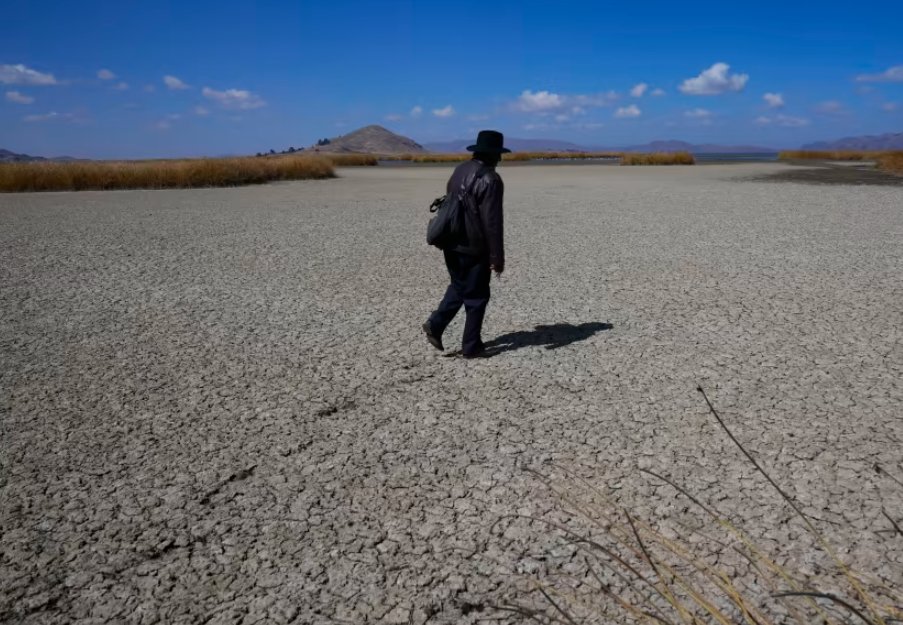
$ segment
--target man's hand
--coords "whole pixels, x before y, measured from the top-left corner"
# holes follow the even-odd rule
[[[497,276],[499,276],[503,273],[504,269],[504,265],[491,264],[490,267],[491,271],[495,272]]]

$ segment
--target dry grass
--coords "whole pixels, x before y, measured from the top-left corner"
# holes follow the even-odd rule
[[[794,150],[789,150],[785,151],[781,151],[778,156],[779,160],[826,160],[849,161],[865,161],[874,160],[881,152],[861,151],[816,151]]]
[[[538,160],[587,160],[616,159],[621,157],[621,153],[607,152],[511,152],[503,155],[502,161],[513,161],[518,162]],[[451,163],[467,161],[472,158],[472,153],[455,153],[451,154],[408,154],[384,157],[385,160],[405,161],[419,163]]]
[[[512,522],[525,521],[550,531],[564,542],[556,556],[581,567],[570,566],[573,572],[539,582],[533,579],[528,583],[536,599],[533,603],[496,606],[500,611],[512,612],[539,623],[642,623],[652,625],[774,625],[795,624],[845,625],[856,622],[868,625],[886,625],[903,620],[903,598],[899,589],[881,581],[879,574],[889,573],[881,562],[875,562],[875,575],[862,574],[848,566],[802,510],[736,438],[699,387],[712,416],[753,469],[781,496],[799,524],[795,546],[808,542],[830,562],[827,572],[804,574],[790,569],[788,554],[770,554],[734,523],[669,478],[651,471],[643,471],[661,486],[655,491],[675,504],[661,504],[685,518],[697,516],[691,523],[666,516],[657,522],[644,520],[617,504],[601,489],[565,467],[549,464],[552,474],[530,472],[556,497],[560,513],[551,517],[511,516]],[[881,531],[903,539],[900,522],[883,510],[887,522]],[[875,469],[900,486],[903,482],[877,465]],[[801,557],[807,564],[819,559],[807,552]]]
[[[622,154],[611,152],[512,152],[514,153],[504,155],[503,160],[523,161],[530,160],[591,160],[614,159],[621,158]]]
[[[896,174],[903,174],[903,151],[799,151],[781,151],[778,156],[780,160],[790,160],[857,161],[874,161],[880,170]]]
[[[335,176],[333,163],[327,159],[305,156],[273,158],[235,158],[115,162],[17,163],[0,165],[0,192],[59,191],[216,187],[258,184],[280,180],[320,179]]]
[[[638,165],[695,165],[695,159],[691,153],[684,151],[679,152],[634,153],[626,153],[622,155],[621,165],[629,166]]]
[[[885,171],[903,176],[903,151],[894,151],[880,154],[877,158],[878,168]]]
[[[321,157],[329,160],[333,165],[338,167],[357,166],[374,166],[378,165],[379,157],[369,154],[332,154],[322,153]]]
[[[394,155],[383,157],[383,160],[403,161],[417,163],[444,163],[463,162],[471,159],[473,155],[469,153],[451,154],[435,154],[428,153],[424,154],[410,154]]]
[[[570,152],[559,151],[555,152],[515,152],[504,154],[501,161],[516,162],[561,160],[609,160],[620,159],[623,165],[661,165],[694,164],[696,159],[688,152],[644,154],[626,154],[615,152]],[[378,158],[388,161],[402,161],[416,163],[455,163],[467,161],[473,157],[471,153],[427,153],[419,154],[386,155]]]

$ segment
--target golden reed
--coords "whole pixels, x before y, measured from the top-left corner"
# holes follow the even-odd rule
[[[242,157],[232,158],[168,160],[149,161],[45,162],[14,163],[0,165],[0,191],[7,192],[185,188],[233,186],[258,184],[279,180],[321,179],[335,176],[333,160],[317,157],[294,156],[278,158]]]

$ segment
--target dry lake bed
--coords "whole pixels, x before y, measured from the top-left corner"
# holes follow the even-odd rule
[[[516,620],[499,606],[541,601],[531,583],[556,584],[563,574],[585,582],[582,556],[549,526],[513,514],[578,524],[532,470],[588,481],[641,518],[689,533],[689,502],[640,469],[664,474],[741,526],[778,560],[809,576],[831,566],[779,497],[718,427],[696,387],[701,385],[735,435],[797,502],[850,564],[890,586],[903,586],[903,539],[890,524],[903,515],[903,385],[903,187],[763,182],[762,175],[792,170],[778,163],[663,168],[503,166],[508,267],[494,289],[483,334],[496,355],[478,362],[443,356],[428,345],[419,329],[447,285],[440,253],[424,243],[428,204],[444,188],[448,167],[345,168],[338,179],[230,189],[0,195],[0,621],[12,623],[466,623]],[[444,337],[449,348],[460,340],[461,318]]]

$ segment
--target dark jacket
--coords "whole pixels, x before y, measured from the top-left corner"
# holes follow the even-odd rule
[[[473,173],[478,173],[478,178],[470,189],[470,202],[465,203],[469,210],[476,210],[481,233],[482,240],[468,240],[454,250],[466,253],[477,253],[485,257],[498,270],[503,270],[505,262],[503,236],[503,200],[504,186],[501,178],[494,167],[488,167],[479,160],[473,159],[458,166],[447,183],[447,193],[457,192]]]

